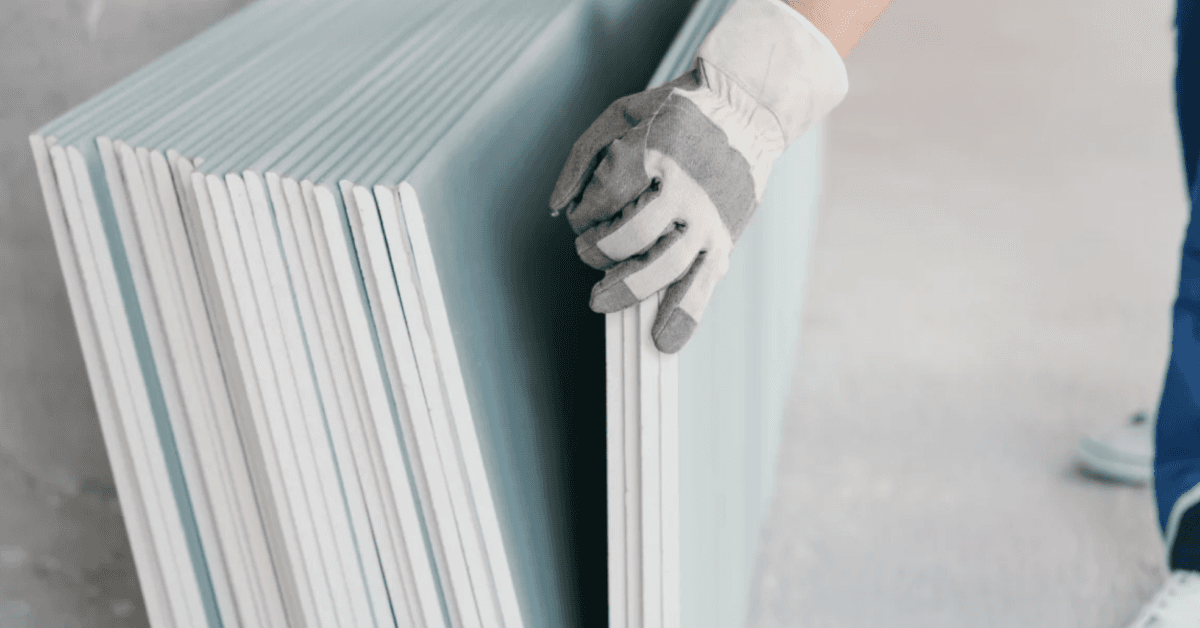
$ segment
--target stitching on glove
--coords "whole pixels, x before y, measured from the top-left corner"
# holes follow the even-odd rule
[[[723,78],[742,90],[748,97],[753,99],[756,105],[770,114],[776,125],[777,133],[786,140],[786,133],[780,116],[769,104],[762,102],[762,88],[758,94],[751,96],[752,90],[733,74],[710,60],[696,57],[696,65],[700,67],[706,87],[715,83],[709,77],[706,65],[710,66],[720,73]],[[772,46],[772,59],[774,52],[775,46]]]

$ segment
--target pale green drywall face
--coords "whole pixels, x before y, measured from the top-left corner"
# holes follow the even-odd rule
[[[783,418],[796,361],[809,256],[815,230],[821,180],[822,127],[816,127],[790,147],[776,162],[759,208],[734,249],[729,273],[717,287],[700,328],[679,355],[680,433],[680,585],[682,626],[701,628],[735,628],[748,621],[751,587],[755,577],[761,530],[769,510]],[[699,1],[653,78],[651,84],[663,83],[685,68],[708,29],[729,3],[724,0]]]
[[[599,276],[576,259],[570,228],[548,216],[546,201],[571,143],[613,98],[644,88],[653,63],[625,76],[608,75],[604,82],[580,81],[612,66],[603,62],[614,12],[600,13],[600,31],[586,29],[584,20],[570,23],[548,49],[592,53],[538,57],[520,70],[521,80],[501,82],[483,100],[491,105],[474,111],[409,175],[427,217],[469,393],[484,447],[510,546],[534,626],[603,624],[605,601],[604,412],[603,319],[586,308],[591,285]],[[718,289],[702,328],[681,355],[681,484],[684,626],[731,628],[744,624],[760,529],[768,504],[781,419],[797,344],[804,279],[818,196],[820,129],[800,140],[777,164],[762,206],[741,240],[729,275]],[[657,30],[659,59],[676,30]],[[660,64],[686,65],[690,52]],[[570,91],[551,87],[566,84],[580,85]]]
[[[733,628],[745,625],[763,525],[767,516],[775,471],[782,420],[797,356],[805,280],[815,224],[820,185],[821,127],[816,127],[785,152],[775,164],[762,202],[734,251],[729,272],[716,289],[702,324],[680,355],[680,505],[682,625],[699,628]]]
[[[499,81],[407,177],[421,199],[473,410],[506,537],[531,627],[606,626],[604,335],[603,317],[588,310],[588,294],[599,276],[576,258],[572,232],[564,220],[550,217],[549,196],[572,143],[613,99],[643,89],[690,8],[686,1],[632,2],[608,2],[604,11],[582,2],[578,14],[552,24],[544,48],[512,69],[512,77]]]

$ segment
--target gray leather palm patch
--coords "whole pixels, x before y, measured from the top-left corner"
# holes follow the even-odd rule
[[[720,213],[723,222],[735,241],[744,229],[756,205],[756,198],[750,164],[741,153],[731,146],[725,132],[715,124],[689,98],[672,93],[650,125],[645,147],[670,155],[705,191]]]
[[[750,166],[743,155],[731,146],[724,131],[715,124],[690,100],[674,93],[676,89],[692,91],[700,88],[699,71],[695,69],[660,87],[622,98],[612,103],[575,144],[550,201],[554,212],[565,212],[575,233],[582,234],[602,223],[610,222],[616,214],[650,190],[652,182],[646,171],[643,160],[646,149],[656,149],[672,157],[703,187],[719,210],[727,228],[735,240],[744,229],[756,203]]]
[[[751,164],[731,143],[727,135],[686,93],[702,89],[700,69],[694,69],[667,84],[614,102],[576,143],[550,202],[553,210],[564,212],[577,235],[577,251],[584,262],[607,273],[593,290],[591,307],[598,312],[615,312],[633,305],[647,296],[644,287],[667,288],[653,332],[659,350],[674,352],[685,344],[698,324],[699,313],[684,311],[685,295],[694,285],[710,288],[716,279],[704,276],[724,272],[725,260],[715,264],[717,257],[728,257],[728,247],[711,251],[708,242],[733,242],[744,229],[757,203]],[[672,175],[657,165],[666,158],[686,176]],[[718,238],[687,237],[691,228],[701,235],[706,231],[721,232]],[[696,203],[713,209],[696,212]],[[686,188],[693,194],[677,193]]]

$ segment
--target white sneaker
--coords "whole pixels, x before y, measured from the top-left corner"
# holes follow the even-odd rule
[[[1144,607],[1138,617],[1129,628],[1195,628],[1200,625],[1200,572],[1182,570],[1174,572],[1152,600]]]
[[[1153,456],[1154,440],[1153,425],[1144,413],[1138,413],[1131,418],[1128,425],[1097,435],[1086,436],[1079,442],[1078,453],[1082,467],[1097,475],[1108,479],[1140,484],[1149,482],[1153,474]]]

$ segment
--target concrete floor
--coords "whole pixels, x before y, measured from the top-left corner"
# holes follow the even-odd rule
[[[777,490],[762,556],[753,626],[870,627],[1123,627],[1164,580],[1163,549],[1149,489],[1100,483],[1080,475],[1072,451],[1081,433],[1118,426],[1133,409],[1154,408],[1168,355],[1170,310],[1187,207],[1172,109],[1173,4],[1167,0],[1015,0],[999,3],[952,0],[898,0],[848,62],[851,94],[830,120],[828,175],[793,403],[785,432]]]
[[[1122,627],[1165,576],[1149,490],[1088,480],[1075,469],[1072,449],[1081,433],[1117,425],[1130,410],[1153,406],[1167,355],[1169,312],[1186,209],[1171,107],[1170,0],[1013,0],[1002,4],[957,0],[900,0],[848,62],[852,93],[830,120],[829,184],[820,229],[796,390],[784,443],[777,498],[767,527],[752,626]],[[0,5],[0,626],[145,626],[133,569],[25,137],[34,129],[232,11],[242,0],[4,0]]]

